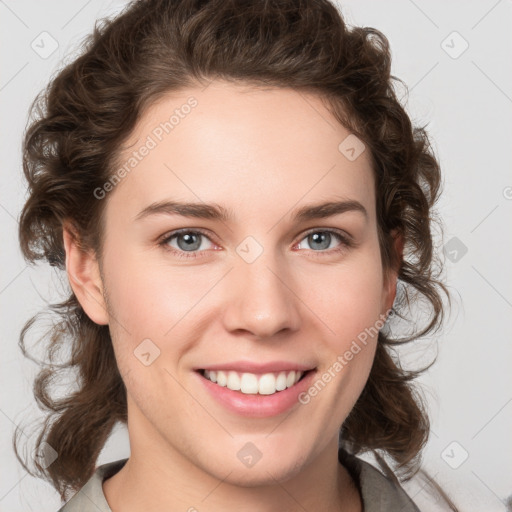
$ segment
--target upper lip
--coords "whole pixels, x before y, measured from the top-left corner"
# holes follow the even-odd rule
[[[264,363],[258,363],[251,361],[233,361],[233,362],[208,365],[203,367],[197,368],[197,370],[220,371],[226,371],[230,370],[234,371],[260,374],[285,371],[303,371],[303,372],[314,369],[314,366],[310,366],[293,362],[281,361],[275,361]]]

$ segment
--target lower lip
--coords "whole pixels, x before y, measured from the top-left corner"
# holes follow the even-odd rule
[[[303,378],[291,387],[275,393],[271,395],[249,394],[245,394],[240,391],[234,391],[226,387],[219,386],[203,376],[199,372],[195,372],[203,385],[213,398],[230,411],[237,413],[238,415],[256,418],[261,418],[275,416],[286,412],[294,406],[299,404],[298,396],[309,388],[315,372],[314,370],[310,370]]]

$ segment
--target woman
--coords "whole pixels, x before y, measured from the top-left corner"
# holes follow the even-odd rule
[[[406,480],[418,471],[422,448],[428,439],[429,419],[411,381],[419,372],[405,372],[392,357],[391,345],[411,341],[442,326],[444,285],[436,276],[430,216],[440,190],[440,170],[424,129],[413,126],[395,94],[387,39],[373,28],[347,28],[335,7],[326,1],[178,1],[149,0],[132,2],[117,18],[94,30],[82,55],[56,76],[41,99],[43,110],[25,134],[24,170],[31,190],[20,220],[20,242],[26,259],[44,259],[66,271],[71,288],[69,298],[54,308],[62,317],[49,336],[51,350],[71,344],[71,360],[39,373],[34,394],[50,411],[38,441],[43,456],[35,465],[68,503],[60,510],[326,510],[418,510],[394,475]],[[127,423],[131,457],[95,468],[97,458],[116,422]],[[426,299],[433,309],[427,325],[400,339],[392,334],[395,316],[408,320],[406,307],[417,298]],[[52,398],[45,392],[51,381],[70,368],[76,371],[76,387],[66,397]],[[387,470],[387,477],[355,454],[373,451]],[[392,460],[393,473],[376,450]],[[397,298],[397,283],[403,284],[403,293]]]

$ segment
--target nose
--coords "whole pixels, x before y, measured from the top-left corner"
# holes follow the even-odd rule
[[[295,331],[299,329],[301,320],[299,308],[301,303],[300,297],[296,293],[291,273],[284,268],[284,264],[278,265],[277,260],[266,252],[255,261],[249,264],[241,259],[235,263],[235,267],[229,274],[229,278],[226,286],[228,290],[223,315],[225,327],[229,332],[244,331],[259,339],[266,339],[271,338],[286,331]]]

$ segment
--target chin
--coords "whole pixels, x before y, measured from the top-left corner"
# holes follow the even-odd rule
[[[281,463],[277,464],[275,460],[265,464],[262,459],[254,467],[248,468],[235,466],[227,478],[225,474],[216,476],[221,480],[226,483],[240,487],[251,488],[270,486],[275,486],[276,482],[285,482],[292,478],[300,472],[301,467],[296,464],[284,465]]]
[[[217,454],[209,456],[205,464],[200,464],[205,472],[209,473],[213,477],[229,484],[249,488],[275,485],[276,481],[284,482],[296,476],[301,470],[306,462],[304,453],[293,453],[288,451],[282,456],[274,450],[265,450],[268,454],[257,452],[249,446],[244,450],[240,450],[230,461],[226,456],[226,451],[220,458],[224,462],[212,466],[211,460],[220,460]]]

